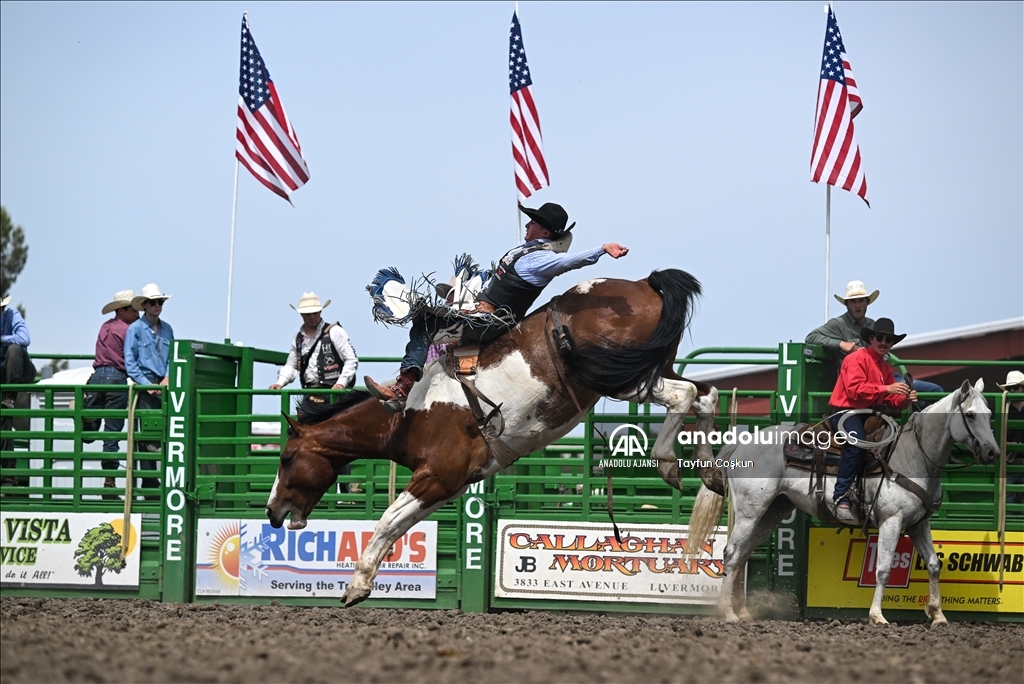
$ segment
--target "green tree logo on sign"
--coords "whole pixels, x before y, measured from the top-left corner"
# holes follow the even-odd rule
[[[81,576],[88,577],[95,568],[95,582],[97,586],[102,585],[102,576],[105,571],[120,573],[127,565],[120,555],[121,536],[110,523],[104,523],[89,530],[83,537],[74,555],[77,560],[74,567]]]

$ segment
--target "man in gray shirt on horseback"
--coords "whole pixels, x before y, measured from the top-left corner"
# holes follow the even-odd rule
[[[608,243],[588,251],[571,255],[554,251],[554,243],[568,234],[576,224],[566,226],[569,216],[559,204],[547,203],[536,209],[519,207],[531,219],[526,226],[526,242],[504,254],[496,270],[477,297],[475,313],[423,311],[415,316],[398,378],[393,386],[380,385],[367,375],[364,379],[367,389],[391,410],[402,411],[411,388],[422,376],[429,346],[437,332],[456,325],[461,326],[461,338],[466,341],[483,343],[497,338],[521,320],[546,286],[558,275],[596,262],[605,253],[617,259],[628,254],[628,248],[616,243]]]

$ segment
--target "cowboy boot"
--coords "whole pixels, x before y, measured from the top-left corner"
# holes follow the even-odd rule
[[[116,483],[114,477],[105,477],[103,487],[106,489],[116,489]],[[105,500],[119,500],[120,497],[117,494],[106,493],[101,496]]]
[[[396,380],[395,384],[389,387],[377,383],[368,376],[364,376],[364,382],[370,394],[380,400],[389,411],[397,413],[403,411],[410,390],[417,380],[415,369],[410,368],[402,371]]]

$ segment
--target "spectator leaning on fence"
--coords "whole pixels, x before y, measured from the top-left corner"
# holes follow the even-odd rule
[[[9,307],[11,295],[0,300],[0,382],[16,384],[32,383],[35,379],[36,371],[28,356],[28,348],[31,341],[29,331],[21,314],[17,309]],[[15,394],[5,392],[1,395],[4,408],[14,408]]]
[[[133,290],[123,290],[116,293],[110,302],[101,309],[102,314],[115,313],[114,317],[101,324],[95,348],[94,372],[87,383],[91,385],[126,385],[128,377],[125,364],[125,342],[129,326],[140,318],[139,313],[131,306],[135,295]],[[88,409],[125,410],[128,404],[127,392],[87,392],[84,406]],[[122,432],[125,422],[125,418],[105,418],[103,422],[105,432]],[[117,453],[120,449],[120,442],[116,439],[104,439],[103,444],[103,453]],[[119,466],[119,460],[103,459],[101,463],[104,470],[116,470]],[[83,428],[99,430],[100,419],[83,419]],[[104,481],[104,487],[115,488],[115,477],[107,476]]]
[[[172,326],[161,319],[164,303],[172,296],[163,294],[157,285],[151,283],[142,288],[142,294],[133,298],[131,307],[144,314],[130,325],[126,334],[124,353],[125,365],[128,376],[138,385],[168,385],[168,374],[170,346],[174,336]],[[160,390],[152,389],[139,393],[138,409],[151,409],[160,408],[162,404],[162,394]],[[139,442],[137,450],[141,452],[159,453],[162,449],[158,442]],[[140,469],[156,470],[159,466],[154,460],[139,460]],[[158,487],[158,480],[149,478],[142,481],[142,487]]]

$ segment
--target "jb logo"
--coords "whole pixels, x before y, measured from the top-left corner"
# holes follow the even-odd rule
[[[515,568],[515,572],[529,572],[531,573],[536,571],[536,561],[534,557],[524,556],[520,560],[520,567]]]
[[[612,432],[609,441],[612,448],[611,457],[646,457],[648,446],[648,437],[640,427],[632,424],[622,424]]]

